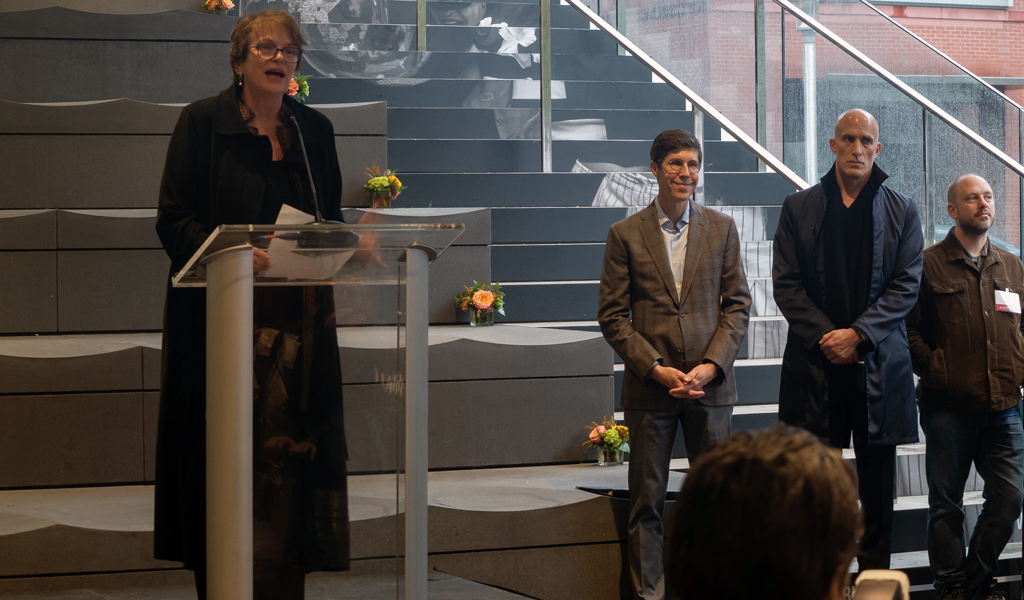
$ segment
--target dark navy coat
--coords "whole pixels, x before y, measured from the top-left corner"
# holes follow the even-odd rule
[[[866,335],[873,349],[860,357],[865,366],[868,446],[881,446],[918,442],[918,424],[912,368],[904,319],[915,305],[922,273],[923,232],[915,201],[882,185],[873,199],[873,260],[868,309],[855,320],[854,326]],[[823,335],[836,328],[822,310],[827,291],[824,286],[824,243],[821,236],[826,199],[822,183],[785,198],[773,246],[773,272],[774,300],[790,325],[782,367],[779,404],[779,421],[807,429],[822,438],[828,438],[828,387],[824,372],[827,361],[818,344]]]

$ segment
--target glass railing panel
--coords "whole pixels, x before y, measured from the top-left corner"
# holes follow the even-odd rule
[[[818,20],[824,25],[890,72],[899,78],[997,147],[1006,151],[1009,136],[1003,114],[1008,111],[1016,112],[1016,104],[911,33],[878,12],[890,9],[882,6],[877,10],[861,0],[810,0],[817,8]],[[1016,146],[1017,130],[1013,128],[1012,137]],[[804,2],[806,12],[810,3]]]
[[[929,117],[927,126],[929,170],[928,183],[928,206],[922,216],[927,239],[932,232],[936,241],[943,239],[954,224],[947,210],[947,190],[950,184],[964,174],[972,173],[982,176],[992,188],[995,202],[995,213],[989,235],[992,242],[1018,255],[1021,243],[1020,228],[1020,177],[990,155],[971,143],[948,125],[933,117]]]

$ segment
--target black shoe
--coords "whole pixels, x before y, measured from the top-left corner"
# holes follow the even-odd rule
[[[968,600],[969,597],[965,588],[958,585],[952,585],[948,586],[945,586],[939,596],[939,600]]]

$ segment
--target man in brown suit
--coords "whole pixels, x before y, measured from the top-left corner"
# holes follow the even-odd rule
[[[670,462],[677,426],[681,422],[689,459],[731,434],[732,407],[737,401],[732,365],[747,329],[751,300],[741,259],[738,232],[732,218],[690,201],[697,186],[702,158],[700,142],[686,131],[670,130],[657,135],[651,149],[651,169],[659,184],[658,197],[646,209],[610,227],[601,277],[598,319],[605,338],[625,363],[621,402],[630,431],[628,553],[633,589],[637,598],[662,600],[665,596],[662,555],[663,529],[662,517]]]

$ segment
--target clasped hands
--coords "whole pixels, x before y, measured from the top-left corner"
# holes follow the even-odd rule
[[[717,376],[717,367],[710,363],[701,363],[687,374],[675,368],[656,365],[651,369],[649,376],[668,388],[671,396],[682,399],[696,399],[704,396],[703,386],[709,382]]]
[[[845,329],[836,329],[825,334],[819,342],[819,347],[831,363],[839,365],[856,363],[859,359],[857,349],[861,339],[857,332],[851,328]]]

